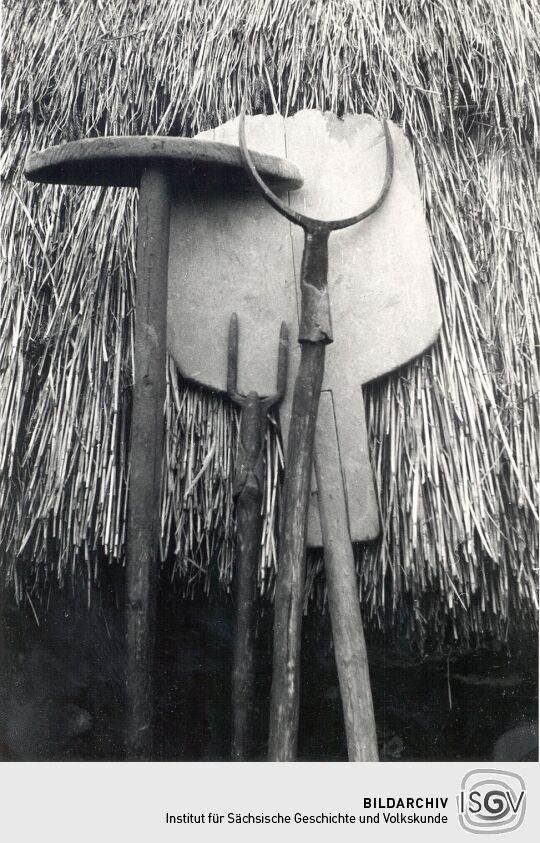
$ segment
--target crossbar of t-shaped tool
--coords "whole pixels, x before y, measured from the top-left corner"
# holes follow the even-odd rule
[[[253,390],[244,395],[237,392],[238,350],[238,317],[232,314],[229,327],[228,354],[227,395],[241,410],[238,448],[233,485],[233,494],[236,504],[236,621],[232,684],[232,740],[231,753],[233,760],[248,760],[252,752],[253,734],[252,721],[255,671],[255,647],[257,567],[261,535],[261,509],[264,482],[263,469],[263,449],[266,418],[268,411],[282,400],[286,387],[288,360],[288,331],[285,322],[281,324],[278,353],[276,392],[263,397]]]
[[[191,203],[194,194],[216,183],[224,190],[247,181],[238,148],[228,144],[183,138],[143,136],[84,139],[32,154],[26,162],[25,175],[33,181],[58,184],[135,187],[139,192],[138,213],[134,356],[134,379],[130,444],[129,496],[126,531],[127,536],[126,595],[126,754],[130,760],[148,760],[152,757],[153,675],[153,656],[158,564],[158,545],[160,518],[160,491],[164,405],[166,396],[167,302],[168,298],[169,242],[171,199]],[[275,156],[256,154],[257,165],[273,183],[295,189],[303,183],[298,168]]]
[[[351,226],[370,216],[382,205],[390,187],[393,173],[393,147],[389,127],[384,124],[387,154],[386,173],[378,199],[362,213],[340,220],[326,221],[308,217],[292,209],[277,197],[262,180],[247,148],[245,133],[245,113],[242,109],[239,132],[242,157],[250,177],[270,205],[291,222],[303,228],[305,236],[300,278],[301,298],[299,339],[301,355],[294,391],[287,451],[287,460],[279,543],[279,563],[275,598],[273,668],[270,715],[269,760],[289,761],[296,757],[299,707],[299,665],[304,587],[307,520],[317,416],[324,372],[325,346],[333,341],[328,290],[328,240],[331,232]],[[348,535],[345,494],[343,489],[337,513],[331,511],[335,502],[324,500],[324,488],[319,488],[321,521],[334,644],[343,705],[350,760],[377,760],[377,746],[366,654],[356,588],[352,548]]]

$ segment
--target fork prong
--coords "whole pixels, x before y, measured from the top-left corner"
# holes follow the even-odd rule
[[[245,127],[245,103],[243,103],[241,109],[239,124],[239,145],[243,164],[252,181],[267,201],[273,208],[292,222],[303,227],[311,221],[295,210],[291,208],[283,201],[278,197],[274,193],[265,183],[259,174],[254,163],[250,152],[247,146]]]
[[[287,379],[289,351],[289,332],[286,322],[282,321],[281,325],[278,352],[278,361],[276,385],[277,395],[277,402],[283,398],[285,392]]]
[[[282,321],[280,329],[280,333],[278,349],[278,358],[276,382],[276,392],[261,398],[261,404],[263,412],[267,412],[275,403],[280,403],[284,396],[286,388],[288,368],[289,348],[289,332],[286,322]]]
[[[233,313],[230,318],[228,340],[228,355],[227,362],[228,366],[227,373],[227,393],[231,399],[238,400],[237,385],[238,351],[238,318],[236,313]]]

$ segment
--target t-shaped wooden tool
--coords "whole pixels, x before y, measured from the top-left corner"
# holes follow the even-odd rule
[[[25,175],[32,181],[76,185],[127,186],[140,188],[137,245],[136,321],[134,362],[135,374],[132,411],[127,539],[127,673],[126,752],[130,759],[147,759],[151,754],[153,637],[158,544],[160,487],[167,342],[167,295],[171,189],[176,188],[178,202],[184,202],[188,208],[194,192],[205,193],[209,184],[218,185],[217,196],[246,184],[246,179],[238,147],[217,142],[165,137],[121,137],[81,140],[31,155],[26,162]],[[295,165],[274,156],[258,154],[253,156],[259,172],[279,190],[295,189],[303,183]]]

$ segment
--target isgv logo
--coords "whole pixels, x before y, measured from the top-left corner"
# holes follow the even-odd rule
[[[486,833],[490,834],[508,832],[517,829],[523,822],[526,806],[526,789],[524,780],[516,773],[491,769],[479,769],[468,772],[462,781],[460,793],[458,797],[458,811],[460,824],[466,830],[473,833]]]

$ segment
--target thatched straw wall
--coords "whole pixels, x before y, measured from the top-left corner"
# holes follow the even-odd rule
[[[383,524],[382,540],[358,553],[365,617],[421,644],[447,637],[461,647],[534,624],[538,530],[535,509],[538,475],[538,363],[540,247],[535,173],[539,136],[540,61],[538,0],[364,0],[140,0],[11,0],[5,3],[3,172],[6,274],[2,294],[0,441],[0,545],[3,570],[19,596],[72,574],[96,578],[101,564],[123,558],[132,331],[134,192],[31,185],[21,173],[26,153],[78,137],[146,133],[190,135],[234,116],[245,93],[252,110],[292,112],[304,107],[371,113],[400,122],[411,139],[421,181],[444,320],[440,344],[421,360],[367,390],[369,432]],[[183,578],[188,589],[217,575],[227,584],[231,573],[233,518],[229,478],[235,435],[232,410],[219,399],[186,389],[170,366],[163,504],[163,551],[169,575]],[[276,505],[269,505],[261,577],[263,590],[271,590],[275,552],[272,528]],[[269,502],[278,472],[279,454],[274,433],[268,439]],[[308,579],[316,593],[322,587],[316,562]]]

